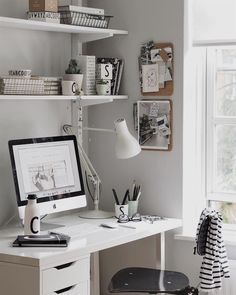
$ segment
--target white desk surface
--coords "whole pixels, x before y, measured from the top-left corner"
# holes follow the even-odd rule
[[[12,226],[0,231],[0,261],[4,262],[21,264],[31,266],[39,266],[43,269],[51,266],[56,261],[60,261],[63,265],[63,260],[67,261],[71,258],[72,259],[90,254],[102,250],[140,239],[174,229],[181,227],[182,223],[180,219],[166,219],[154,222],[154,224],[150,224],[146,222],[129,222],[129,225],[135,226],[137,229],[133,229],[120,227],[116,229],[111,229],[103,228],[99,226],[102,223],[114,222],[116,225],[117,223],[116,219],[94,220],[82,219],[78,217],[79,214],[67,215],[48,220],[46,221],[59,224],[68,225],[72,225],[84,223],[92,223],[97,228],[95,232],[84,234],[71,240],[67,248],[22,248],[20,247],[14,248],[9,245],[19,234],[23,234],[22,228],[14,226]]]

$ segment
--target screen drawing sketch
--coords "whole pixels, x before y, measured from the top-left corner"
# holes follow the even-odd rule
[[[65,161],[58,161],[60,162],[55,162],[41,163],[34,165],[32,165],[28,166],[28,169],[29,177],[31,180],[31,191],[33,192],[37,191],[41,191],[53,189],[57,189],[66,186],[68,186],[68,177],[66,163]]]
[[[19,153],[20,162],[23,176],[23,182],[26,193],[40,192],[42,191],[53,190],[61,188],[75,185],[74,177],[71,162],[70,152],[68,146],[62,145],[51,147],[44,147],[43,145],[40,147],[20,150]]]

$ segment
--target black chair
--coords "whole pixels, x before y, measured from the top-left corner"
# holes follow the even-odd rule
[[[194,288],[189,286],[189,280],[187,276],[182,273],[178,272],[162,270],[146,268],[138,267],[132,267],[123,269],[117,272],[112,278],[108,288],[109,292],[113,293],[134,292],[141,293],[158,294],[162,293],[183,295],[198,294],[198,290]]]

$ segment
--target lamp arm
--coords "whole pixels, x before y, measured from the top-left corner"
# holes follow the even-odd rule
[[[100,182],[101,184],[101,181],[98,174],[92,164],[88,157],[79,141],[77,140],[78,147],[82,163],[83,163],[84,168],[87,173],[91,178],[92,182]]]
[[[89,177],[91,183],[93,184],[94,188],[94,197],[93,201],[94,205],[94,210],[99,210],[100,189],[101,185],[101,181],[99,176],[88,157],[79,141],[77,140],[78,147],[80,155],[81,160],[83,165],[86,172]]]
[[[97,128],[87,127],[83,127],[83,130],[88,131],[97,131],[106,132],[115,133],[115,130],[111,129],[105,129]]]
[[[95,187],[96,185],[96,183],[101,183],[101,181],[98,174],[92,164],[83,148],[81,144],[77,138],[77,143],[81,161],[84,168],[87,173],[90,177],[90,181],[92,182]],[[62,129],[66,134],[70,135],[74,134],[73,126],[66,124],[64,124]]]

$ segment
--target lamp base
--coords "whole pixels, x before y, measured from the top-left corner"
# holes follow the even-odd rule
[[[100,210],[86,210],[88,211],[81,212],[80,211],[79,216],[80,218],[89,219],[104,219],[111,218],[115,216],[114,212],[108,212]]]

